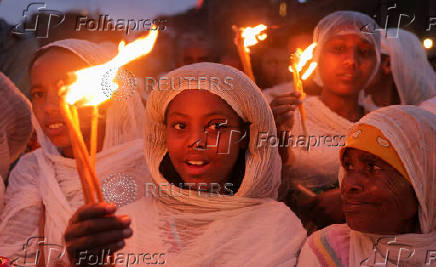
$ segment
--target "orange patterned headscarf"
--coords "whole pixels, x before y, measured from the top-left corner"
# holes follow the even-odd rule
[[[410,182],[412,182],[397,152],[391,143],[383,134],[380,130],[373,126],[366,124],[360,124],[354,128],[349,135],[346,140],[346,145],[341,149],[340,154],[340,161],[343,157],[343,154],[347,148],[353,148],[368,152],[382,159],[396,169],[405,178]]]

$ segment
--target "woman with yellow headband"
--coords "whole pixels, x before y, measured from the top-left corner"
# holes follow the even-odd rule
[[[340,152],[341,167],[339,177],[343,202],[343,208],[346,218],[346,224],[333,225],[314,233],[305,244],[300,255],[298,266],[436,266],[436,115],[414,106],[390,106],[371,113],[364,117],[350,130],[346,140],[346,145]]]

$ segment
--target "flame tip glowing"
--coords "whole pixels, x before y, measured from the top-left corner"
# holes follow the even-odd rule
[[[301,48],[297,48],[293,58],[292,56],[291,59],[292,61],[296,60],[295,67],[295,68],[297,72],[301,72],[303,68],[309,61],[313,59],[313,53],[314,49],[317,45],[317,43],[313,43],[306,48],[307,49],[302,50]],[[302,76],[301,77],[302,80],[306,80],[313,72],[315,70],[317,66],[317,62],[311,62],[309,66]],[[293,67],[292,63],[289,67],[289,72],[293,72],[294,65]]]
[[[136,59],[149,53],[153,47],[158,35],[158,31],[151,31],[147,36],[138,38],[132,42],[127,44],[122,40],[118,45],[118,54],[109,61],[103,64],[92,66],[76,71],[72,73],[76,78],[74,82],[66,86],[62,86],[61,92],[64,96],[67,103],[71,105],[81,105],[85,106],[94,105],[98,105],[110,99],[105,93],[105,91],[114,93],[118,88],[118,84],[114,80],[120,67]],[[103,81],[106,81],[105,87],[109,88],[103,88]]]
[[[268,35],[264,32],[267,28],[267,26],[263,24],[260,24],[254,27],[247,27],[241,28],[241,37],[243,38],[244,46],[245,51],[248,52],[251,50],[248,48],[256,44],[260,41],[266,40],[267,36]]]

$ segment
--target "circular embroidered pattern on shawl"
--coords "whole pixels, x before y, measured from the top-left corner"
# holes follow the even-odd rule
[[[137,185],[133,177],[123,173],[116,173],[111,175],[104,179],[102,186],[102,191],[105,201],[114,203],[116,206],[121,207],[131,203],[136,200]]]

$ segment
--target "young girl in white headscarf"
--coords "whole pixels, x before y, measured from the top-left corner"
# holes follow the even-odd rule
[[[283,162],[283,183],[279,199],[288,203],[301,219],[307,229],[320,228],[332,223],[338,223],[343,221],[343,215],[340,209],[340,201],[337,178],[337,172],[340,164],[336,156],[339,150],[344,144],[344,139],[347,129],[364,115],[364,109],[358,103],[359,92],[367,86],[375,75],[380,61],[379,42],[379,33],[375,31],[376,25],[375,21],[366,15],[351,11],[337,11],[323,18],[315,28],[313,36],[317,46],[314,52],[314,60],[319,63],[315,73],[314,81],[322,87],[320,96],[308,97],[301,102],[298,93],[292,92],[276,97],[271,104],[279,133],[279,140],[286,140],[280,144],[280,150]],[[306,112],[307,138],[304,134],[300,120],[300,111],[295,109],[302,102]]]
[[[312,234],[306,243],[299,258],[299,266],[416,266],[436,266],[435,254],[436,232],[436,115],[414,106],[389,106],[370,113],[359,121],[349,132],[346,146],[341,150],[340,157],[342,164],[340,173],[341,189],[347,224],[333,225]]]
[[[428,61],[426,53],[419,39],[411,32],[401,29],[390,29],[385,33],[381,34],[381,44],[382,58],[379,70],[371,85],[365,89],[365,98],[362,102],[367,110],[371,111],[383,106],[400,104],[403,105],[419,105],[426,100],[436,96],[436,74],[433,68]]]
[[[83,40],[67,39],[49,44],[38,51],[31,67],[33,121],[41,148],[22,157],[11,173],[7,190],[5,208],[0,220],[0,250],[2,255],[17,260],[16,264],[32,261],[39,255],[41,261],[41,254],[36,253],[34,245],[43,240],[46,265],[51,266],[56,263],[50,257],[57,260],[62,251],[57,248],[63,246],[63,235],[69,219],[76,209],[84,204],[80,181],[73,156],[69,134],[59,108],[59,90],[63,84],[67,83],[67,73],[93,65],[103,64],[116,55],[109,45],[100,45]],[[133,93],[127,100],[113,99],[100,106],[99,121],[98,153],[96,155],[96,171],[101,183],[105,200],[120,206],[128,205],[144,194],[144,184],[150,177],[145,162],[142,150],[143,118],[144,108],[138,95]],[[91,109],[79,108],[80,126],[87,144],[89,141]]]
[[[3,208],[3,200],[5,187],[4,183],[8,177],[10,165],[17,159],[24,150],[28,140],[32,131],[31,116],[31,109],[29,101],[25,97],[7,76],[0,72],[0,215]]]
[[[284,204],[275,201],[280,180],[281,164],[277,148],[258,142],[258,134],[266,132],[275,133],[273,116],[259,88],[243,73],[231,67],[213,63],[199,63],[182,67],[168,74],[168,83],[154,89],[147,101],[145,136],[145,156],[152,175],[153,183],[149,187],[149,195],[124,210],[131,217],[113,217],[114,209],[105,205],[87,205],[79,209],[73,217],[65,235],[69,255],[75,263],[92,261],[88,251],[93,248],[110,248],[112,252],[123,249],[111,259],[125,265],[125,255],[131,255],[129,260],[138,264],[164,263],[169,266],[294,266],[301,244],[307,235],[299,220]],[[102,255],[97,249],[91,252]]]

